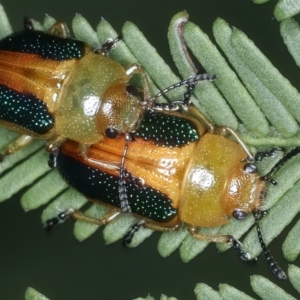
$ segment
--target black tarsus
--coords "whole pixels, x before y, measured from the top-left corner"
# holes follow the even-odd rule
[[[250,259],[250,255],[242,249],[242,245],[240,241],[231,236],[229,240],[229,243],[232,243],[232,245],[238,255],[239,255],[240,259],[246,262],[253,263],[257,261],[257,259]]]
[[[46,223],[45,227],[46,231],[50,231],[61,221],[63,221],[73,213],[73,211],[74,210],[71,209],[67,210],[58,214],[57,216],[47,220]]]
[[[108,52],[110,51],[116,47],[116,43],[122,39],[122,37],[120,36],[118,36],[114,39],[110,38],[106,40],[107,41],[103,44],[102,44],[100,48],[94,50],[95,53],[106,54],[110,53]]]
[[[32,30],[30,31],[34,30],[32,19],[28,17],[25,17],[23,21],[24,30]]]
[[[138,223],[134,224],[124,237],[123,240],[123,244],[125,245],[129,245],[132,241],[134,235],[140,228],[144,226],[145,222],[145,220],[140,220]]]

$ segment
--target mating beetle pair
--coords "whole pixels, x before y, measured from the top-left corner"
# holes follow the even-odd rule
[[[108,50],[114,46],[114,42],[109,41],[100,49],[94,50],[85,43],[69,38],[68,29],[64,23],[55,23],[48,33],[32,30],[30,22],[26,22],[27,30],[11,34],[0,41],[0,125],[23,134],[20,138],[7,148],[4,155],[14,153],[31,141],[32,137],[36,137],[48,140],[47,148],[50,152],[56,150],[65,139],[70,139],[79,143],[78,155],[82,155],[86,161],[91,160],[86,155],[89,145],[101,141],[104,136],[114,138],[119,134],[132,132],[137,128],[143,116],[144,111],[155,108],[155,97],[150,98],[150,92],[145,72],[138,64],[133,64],[124,69],[121,65],[106,56]],[[200,75],[178,84],[184,85],[214,78],[207,75]],[[142,80],[142,91],[128,82],[134,74],[139,74]],[[120,165],[100,160],[96,162],[101,166],[118,169]],[[126,203],[126,193],[120,191],[120,197],[124,197],[123,212],[131,211]],[[168,88],[165,92],[175,87]]]
[[[239,242],[230,236],[205,236],[197,233],[197,227],[215,227],[227,222],[227,216],[243,219],[247,214],[253,212],[257,220],[265,189],[264,181],[257,176],[254,160],[247,148],[234,131],[228,128],[215,128],[198,112],[192,106],[188,106],[188,97],[199,77],[181,83],[188,85],[189,90],[181,104],[186,106],[187,114],[174,111],[160,113],[155,108],[148,87],[144,71],[136,65],[126,70],[113,61],[99,53],[95,53],[84,43],[70,39],[33,31],[26,31],[8,36],[0,42],[0,86],[2,90],[0,100],[0,111],[1,125],[27,135],[31,135],[49,140],[48,149],[54,152],[51,157],[51,164],[56,166],[64,179],[72,186],[95,202],[100,202],[112,209],[102,220],[92,219],[71,209],[48,221],[49,227],[68,216],[102,225],[118,216],[126,205],[141,220],[126,237],[128,242],[139,227],[143,226],[162,231],[170,231],[179,228],[183,222],[188,224],[188,230],[196,238],[216,242],[232,242],[242,259],[248,260],[247,254],[240,247]],[[260,240],[273,272],[279,277],[284,278],[285,274],[276,264],[265,246],[259,230]],[[138,89],[132,88],[127,84],[130,78],[136,72],[141,74],[143,79],[142,97]],[[15,152],[28,138],[19,141],[6,152]],[[222,135],[230,133],[236,142],[231,141]],[[37,109],[28,111],[27,106]],[[134,139],[128,138],[132,131]]]

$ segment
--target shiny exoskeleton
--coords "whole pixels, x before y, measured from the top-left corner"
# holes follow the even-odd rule
[[[144,71],[137,64],[124,68],[119,64],[102,53],[95,53],[93,49],[85,43],[62,35],[66,32],[57,29],[57,23],[49,33],[31,30],[26,30],[9,35],[0,41],[0,124],[9,129],[28,135],[49,140],[49,149],[55,149],[66,138],[76,141],[83,145],[93,144],[101,140],[106,133],[113,131],[118,134],[131,131],[137,127],[145,107],[136,88],[129,85],[130,78],[136,73],[140,73],[143,80],[143,94],[146,99],[150,98],[148,86]],[[14,153],[15,150],[12,146],[9,151]]]
[[[0,125],[9,129],[19,132],[23,135],[7,148],[4,155],[14,153],[27,144],[34,137],[48,140],[47,149],[54,152],[65,139],[70,139],[80,144],[79,154],[87,160],[86,151],[89,146],[102,140],[104,136],[114,138],[120,134],[133,132],[138,126],[143,116],[144,111],[155,106],[154,100],[151,96],[145,72],[139,65],[133,64],[125,68],[107,56],[107,52],[114,46],[114,42],[109,41],[100,49],[94,50],[84,42],[70,38],[68,29],[64,23],[55,23],[49,32],[35,31],[26,23],[27,30],[14,33],[0,40]],[[136,73],[141,77],[141,87],[137,87],[130,84],[130,80]],[[212,80],[212,77],[196,78],[195,83],[201,80]]]
[[[1,158],[5,155],[14,153],[26,145],[35,137],[48,140],[47,150],[55,151],[65,139],[69,139],[79,143],[78,154],[88,161],[92,160],[87,154],[88,146],[102,140],[104,136],[113,139],[124,132],[128,143],[131,139],[130,134],[136,130],[145,112],[150,109],[162,109],[155,104],[155,100],[159,95],[177,87],[184,85],[193,86],[201,80],[213,80],[214,76],[204,74],[193,77],[172,86],[155,96],[151,98],[146,73],[138,64],[133,64],[125,68],[107,56],[107,52],[114,47],[114,41],[108,40],[101,49],[94,50],[84,42],[70,38],[67,26],[63,23],[55,23],[49,32],[33,31],[30,22],[25,22],[26,30],[11,34],[0,41],[0,125],[23,134],[5,150]],[[127,143],[123,150],[123,159],[118,163],[98,160],[96,164],[118,170],[120,178],[119,193],[124,212],[130,212],[126,197],[126,189],[123,184],[125,155],[128,147]],[[131,78],[136,74],[140,76],[141,82],[141,87],[137,87],[130,84]],[[188,102],[189,92],[184,100]]]
[[[216,128],[194,117],[190,114],[182,114],[178,112],[161,113],[149,110],[145,115],[135,133],[135,138],[129,145],[124,166],[126,171],[125,183],[129,205],[133,214],[140,220],[132,229],[125,238],[125,242],[130,242],[134,233],[141,225],[159,231],[172,231],[178,229],[185,223],[188,230],[195,238],[213,242],[231,242],[243,260],[249,260],[248,255],[241,249],[239,241],[228,235],[203,235],[198,233],[197,229],[201,227],[215,227],[228,223],[228,218],[233,216],[237,219],[244,219],[248,213],[253,213],[257,221],[257,229],[259,215],[264,214],[258,209],[262,204],[265,192],[265,182],[257,173],[254,159],[236,133],[229,128]],[[118,194],[119,178],[119,172],[86,161],[77,155],[78,143],[67,141],[62,144],[58,152],[50,157],[50,165],[55,166],[65,181],[92,201],[109,207],[109,212],[100,220],[91,218],[78,211],[70,210],[48,221],[47,226],[52,227],[69,215],[73,218],[101,225],[108,223],[122,213],[120,201]],[[91,146],[88,151],[88,156],[95,160],[117,162],[122,158],[125,141],[124,135],[113,140],[105,138],[101,141]],[[280,278],[285,278],[285,274],[277,265],[269,252],[266,248],[259,229],[259,237],[263,248],[273,272]],[[229,139],[224,135],[230,135],[235,141]],[[209,133],[206,128],[211,128]]]

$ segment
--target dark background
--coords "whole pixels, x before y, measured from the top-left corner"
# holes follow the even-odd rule
[[[168,258],[161,258],[156,249],[159,233],[155,234],[136,249],[126,249],[119,243],[105,245],[100,230],[87,241],[80,243],[72,236],[73,222],[66,222],[49,235],[45,233],[40,222],[41,209],[26,213],[21,208],[19,203],[21,192],[12,199],[0,204],[0,231],[1,235],[0,258],[0,299],[23,299],[26,287],[31,286],[53,300],[66,299],[132,299],[138,297],[146,297],[149,293],[158,300],[161,293],[181,299],[195,299],[193,292],[196,283],[203,282],[218,290],[219,283],[227,283],[257,298],[250,286],[250,275],[260,274],[279,284],[296,297],[299,297],[288,281],[280,282],[271,274],[262,256],[256,265],[252,266],[242,263],[232,250],[219,255],[214,245],[210,245],[203,254],[187,264],[181,262],[178,251]],[[70,22],[75,13],[81,13],[95,27],[102,16],[107,20],[120,32],[122,24],[127,20],[135,22],[168,63],[173,64],[168,52],[167,29],[173,14],[185,9],[189,12],[191,21],[201,26],[204,31],[212,37],[211,30],[213,21],[218,17],[225,19],[231,25],[243,30],[271,60],[281,72],[285,76],[299,89],[299,70],[287,52],[279,33],[279,23],[273,19],[273,10],[277,0],[263,5],[255,5],[249,0],[206,0],[164,1],[112,0],[108,1],[92,0],[79,1],[73,0],[49,0],[45,1],[1,0],[7,12],[14,30],[22,29],[24,16],[29,16],[42,21],[46,12],[58,20]],[[281,247],[287,230],[269,247],[280,264],[286,271],[288,264],[282,256]]]

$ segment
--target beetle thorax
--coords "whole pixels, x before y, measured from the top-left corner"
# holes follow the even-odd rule
[[[97,142],[101,139],[106,128],[97,129],[96,118],[102,106],[103,99],[103,95],[110,86],[116,82],[120,82],[124,84],[129,80],[124,69],[114,61],[102,55],[95,54],[91,52],[78,61],[64,81],[64,87],[61,92],[58,101],[58,108],[56,114],[56,132],[68,138],[81,143],[91,144]]]
[[[256,173],[246,173],[244,170],[245,163],[240,162],[247,158],[247,155],[240,145],[223,137],[207,133],[201,138],[189,163],[183,180],[180,203],[180,217],[182,221],[191,225],[199,227],[215,227],[227,223],[229,218],[235,210],[241,210],[248,213],[261,205],[261,199],[264,189],[264,183],[261,181]]]

